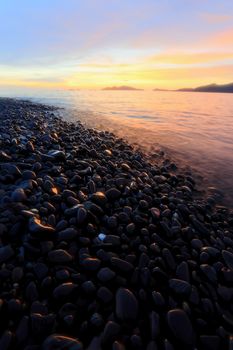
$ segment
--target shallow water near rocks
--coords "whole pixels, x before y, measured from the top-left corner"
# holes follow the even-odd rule
[[[222,203],[233,208],[233,187],[232,183],[233,173],[233,94],[179,92],[129,91],[56,91],[35,90],[24,91],[0,91],[0,94],[15,97],[31,98],[35,101],[54,105],[65,108],[63,112],[64,117],[73,121],[79,119],[89,127],[112,131],[119,136],[125,138],[134,145],[138,145],[148,152],[156,157],[158,149],[163,148],[170,158],[180,165],[190,167],[197,173],[201,175],[204,187],[215,187],[223,194]]]

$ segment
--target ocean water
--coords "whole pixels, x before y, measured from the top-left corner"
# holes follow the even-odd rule
[[[119,136],[124,138],[134,145],[138,146],[156,158],[159,149],[161,149],[181,167],[191,168],[197,178],[201,179],[200,188],[215,187],[223,196],[222,203],[233,207],[233,94],[182,92],[134,91],[70,91],[56,90],[50,91],[42,90],[8,90],[0,91],[0,96],[29,98],[34,101],[58,106],[65,109],[61,111],[66,119],[73,120],[80,120],[89,127],[112,131]]]

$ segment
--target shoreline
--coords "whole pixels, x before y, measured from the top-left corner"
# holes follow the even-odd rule
[[[10,344],[5,349],[36,349],[49,350],[56,346],[60,349],[73,346],[75,350],[82,349],[139,349],[162,349],[170,344],[176,349],[206,348],[228,349],[233,321],[233,214],[224,207],[216,206],[213,199],[195,198],[195,182],[191,176],[185,176],[162,165],[151,164],[143,155],[123,140],[115,137],[112,133],[86,128],[79,122],[75,123],[66,122],[55,115],[58,109],[28,101],[0,98],[0,240],[0,297],[2,301],[1,316],[6,322],[0,325],[0,344]]]

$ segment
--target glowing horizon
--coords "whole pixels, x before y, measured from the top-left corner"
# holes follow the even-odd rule
[[[11,0],[1,5],[0,20],[0,29],[2,36],[0,63],[0,87],[61,88],[100,89],[110,86],[130,85],[136,88],[149,89],[159,88],[174,89],[186,87],[195,87],[212,83],[223,84],[233,82],[233,3],[226,0],[220,2],[216,0],[192,1],[174,0],[172,4],[167,0],[160,4],[152,0],[141,1],[137,0],[121,1],[88,0],[84,2],[77,0],[53,0],[34,3],[28,0],[24,0],[18,5],[16,0]]]

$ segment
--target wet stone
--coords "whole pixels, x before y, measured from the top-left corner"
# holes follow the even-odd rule
[[[162,296],[160,292],[153,291],[152,294],[153,302],[156,307],[159,308],[159,309],[164,307],[165,305],[165,300],[163,296]]]
[[[191,244],[194,249],[199,250],[203,247],[203,242],[202,244],[201,240],[197,239],[192,239]]]
[[[96,313],[95,313],[91,316],[90,320],[91,324],[96,327],[98,328],[102,326],[103,324],[103,319],[101,315],[102,314]]]
[[[49,334],[51,333],[54,327],[56,316],[55,314],[43,315],[42,315],[38,313],[33,313],[35,314],[31,314],[31,324],[32,334],[36,336],[40,336],[44,335]]]
[[[62,249],[59,249],[51,251],[48,254],[48,260],[53,263],[56,264],[61,264],[68,263],[72,262],[73,258],[68,252]]]
[[[150,209],[151,213],[151,214],[154,220],[158,220],[160,217],[160,210],[157,208],[152,208]]]
[[[108,321],[104,329],[102,341],[104,344],[111,343],[114,341],[115,337],[119,334],[120,330],[120,325],[115,322],[111,321]]]
[[[203,252],[207,252],[205,253],[209,254],[209,256],[213,258],[217,258],[220,254],[220,251],[217,249],[213,247],[202,247],[201,250]]]
[[[23,170],[22,177],[24,180],[25,180],[34,179],[32,180],[36,179],[36,175],[34,171],[29,170],[25,170],[24,172]]]
[[[61,335],[57,334],[53,334],[46,338],[42,345],[42,350],[64,350],[68,349],[73,350],[83,350],[83,347],[81,342],[77,339]]]
[[[22,305],[19,299],[10,299],[8,302],[8,311],[11,316],[11,314],[14,315],[16,318],[17,316],[17,315],[21,313],[22,309]]]
[[[55,232],[55,229],[52,227],[51,226],[42,224],[40,220],[34,217],[32,217],[29,221],[29,229],[31,233],[36,234],[47,234],[51,233],[50,234]]]
[[[66,229],[59,232],[58,235],[58,240],[73,240],[78,234],[77,230],[73,228],[66,228]]]
[[[64,281],[69,279],[70,275],[69,271],[65,269],[61,269],[61,270],[56,271],[56,279],[60,281]]]
[[[170,310],[167,315],[167,320],[169,328],[171,331],[174,337],[178,339],[181,343],[191,346],[195,345],[195,338],[193,328],[191,323],[190,320],[187,315],[183,310],[179,309],[173,309],[175,310]]]
[[[103,206],[107,203],[107,199],[104,193],[102,192],[96,192],[92,194],[91,199],[94,202],[98,205]]]
[[[48,272],[49,271],[47,266],[43,263],[37,263],[33,268],[35,274],[38,279],[40,280],[47,276]]]
[[[77,285],[71,282],[66,282],[68,283],[64,283],[55,288],[53,292],[53,297],[56,299],[63,299],[69,297],[73,294],[76,289],[77,291]]]
[[[11,160],[11,156],[9,156],[6,152],[2,151],[0,151],[0,161],[7,161]]]
[[[7,261],[9,259],[13,257],[14,255],[14,251],[12,247],[10,246],[12,245],[5,245],[7,246],[0,247],[0,264]]]
[[[79,207],[77,211],[77,224],[81,224],[80,225],[84,223],[87,217],[87,212],[85,208],[83,207]]]
[[[218,350],[220,345],[220,338],[217,336],[203,335],[201,336],[200,337],[200,343],[203,348],[207,350]]]
[[[30,310],[31,314],[36,314],[47,315],[48,313],[48,309],[45,303],[39,302],[40,301],[35,301],[31,304],[31,308]]]
[[[20,188],[16,188],[18,189],[15,189],[11,196],[12,200],[16,202],[23,202],[28,199],[27,198],[27,197],[24,191],[24,189]]]
[[[133,293],[129,290],[124,288],[121,288],[117,290],[116,297],[116,314],[118,318],[122,321],[132,320],[136,320],[138,312],[138,302],[136,298]]]
[[[55,150],[51,150],[48,152],[48,156],[51,157],[52,160],[65,160],[65,153],[63,151]]]
[[[116,228],[118,224],[118,221],[116,217],[114,216],[112,216],[108,218],[107,223],[109,228]]]
[[[10,349],[12,341],[13,341],[13,333],[9,331],[6,331],[1,335],[0,340],[0,349],[5,350],[6,350]]]
[[[20,321],[16,330],[15,337],[16,335],[17,344],[21,344],[26,341],[29,335],[29,318],[28,316],[24,316]]]
[[[106,235],[105,239],[104,240],[105,243],[108,243],[113,245],[114,246],[119,246],[121,243],[120,237],[119,237],[115,235]]]
[[[191,285],[187,282],[182,280],[176,279],[170,279],[169,282],[169,286],[172,291],[177,294],[182,296],[186,296],[190,295],[191,291]]]
[[[113,297],[113,295],[111,291],[107,288],[103,286],[99,288],[97,292],[97,296],[102,302],[107,304],[112,301]]]
[[[95,293],[96,292],[96,288],[93,282],[91,281],[85,281],[82,285],[82,287],[83,291],[90,295]]]
[[[154,340],[159,336],[160,330],[160,321],[159,314],[154,311],[152,311],[152,313],[150,315],[150,327],[151,335],[151,339]]]
[[[19,267],[15,267],[12,272],[12,281],[14,282],[18,282],[23,278],[24,274],[23,268]]]
[[[107,198],[111,201],[113,201],[121,197],[121,192],[116,188],[112,188],[108,190],[107,190],[105,194]]]
[[[196,230],[205,236],[209,236],[210,232],[209,231],[204,224],[197,219],[195,217],[191,216],[191,220],[193,225]]]
[[[88,258],[84,259],[81,263],[85,270],[88,271],[93,272],[98,270],[100,266],[101,262],[98,258]]]
[[[184,261],[182,262],[177,266],[176,273],[177,278],[183,280],[187,282],[190,282],[190,277],[189,270],[187,262]]]
[[[119,270],[119,271],[127,273],[131,272],[134,268],[134,266],[130,263],[126,261],[119,258],[113,257],[112,259],[111,257],[111,262],[112,266],[113,266]]]
[[[14,176],[20,177],[22,174],[18,167],[13,164],[4,164],[0,166],[10,174]]]
[[[170,269],[174,270],[176,268],[176,264],[173,256],[169,249],[165,248],[162,251],[163,256],[166,262],[166,263]]]
[[[107,267],[103,267],[105,268],[101,268],[98,273],[97,276],[100,281],[104,283],[107,282],[108,282],[114,279],[116,274],[114,274],[116,273],[109,268]]]
[[[125,350],[125,347],[123,343],[122,345],[122,343],[118,341],[114,341],[112,348],[112,350]],[[156,350],[155,348],[154,350]]]
[[[143,345],[142,340],[140,336],[141,335],[133,334],[130,339],[131,343],[133,349],[141,349]]]
[[[136,227],[134,223],[131,223],[127,225],[126,229],[127,233],[132,234],[134,233]]]
[[[25,291],[26,297],[29,302],[32,302],[37,300],[39,295],[38,292],[37,287],[35,283],[36,282],[31,281],[27,286]]]
[[[233,253],[229,252],[230,251],[223,250],[222,252],[222,256],[224,260],[224,261],[228,267],[229,269],[233,270]]]
[[[217,277],[216,272],[214,268],[206,264],[202,264],[204,265],[200,265],[200,268],[202,272],[209,281],[215,284],[217,283]]]

